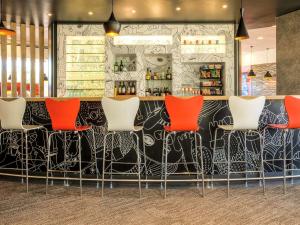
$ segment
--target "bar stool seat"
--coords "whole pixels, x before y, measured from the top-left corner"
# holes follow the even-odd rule
[[[80,191],[80,195],[82,196],[82,160],[81,156],[82,152],[81,145],[81,132],[91,130],[93,138],[93,146],[95,157],[96,158],[95,134],[91,125],[83,125],[77,126],[76,121],[80,108],[80,99],[76,98],[61,101],[53,99],[46,99],[46,107],[50,116],[52,127],[53,132],[49,135],[48,142],[47,164],[46,185],[46,195],[48,192],[48,186],[49,172],[63,172],[65,177],[67,172],[79,173]],[[58,134],[64,133],[64,139],[63,143],[64,147],[64,170],[59,170],[50,166],[51,157],[57,155],[57,152],[51,154],[51,144],[52,136]],[[78,151],[76,157],[73,156],[72,163],[79,162],[79,171],[67,171],[66,165],[68,162],[66,159],[67,153],[67,149],[66,147],[67,143],[66,137],[66,133],[73,133],[77,135],[78,139]],[[91,159],[92,157],[92,148],[91,150]]]
[[[177,128],[175,129],[170,126],[164,126],[164,130],[168,132],[198,132],[200,129],[200,127],[195,128],[197,129],[194,128],[190,130],[191,129],[185,129],[187,128],[183,129],[179,129]]]
[[[171,164],[168,160],[168,155],[172,153],[169,142],[171,135],[177,136],[175,135],[181,132],[193,134],[194,143],[195,161],[193,158],[193,162],[184,162],[187,164],[192,164],[196,168],[196,172],[187,171],[189,175],[196,174],[197,190],[199,187],[199,177],[201,174],[202,190],[202,195],[204,198],[204,168],[203,161],[202,142],[202,138],[199,132],[198,132],[200,128],[198,124],[199,115],[202,109],[203,105],[203,96],[197,96],[186,99],[168,95],[165,97],[165,101],[166,109],[169,115],[170,121],[170,125],[164,126],[163,143],[161,175],[161,181],[164,175],[164,198],[166,198],[167,188],[167,178],[170,173],[168,171],[168,164]],[[198,150],[199,148],[200,157],[201,173],[199,169]],[[192,143],[191,145],[190,154],[193,154]],[[180,172],[176,172],[176,174],[187,174]]]
[[[224,160],[215,163],[216,154],[216,147],[218,130],[221,129],[225,131],[229,131],[227,147],[227,162],[225,161],[227,165],[227,195],[229,198],[230,173],[245,173],[247,178],[247,172],[259,172],[260,174],[264,174],[263,161],[263,137],[260,133],[258,129],[259,123],[259,118],[262,112],[263,108],[265,104],[265,96],[255,98],[249,100],[234,96],[229,97],[229,106],[233,119],[233,124],[229,125],[218,125],[217,129],[215,130],[214,141],[213,157],[212,162],[212,187],[213,183],[214,170],[215,164],[224,163]],[[247,146],[247,134],[250,134],[253,133],[259,136],[260,144],[260,169],[257,171],[248,171]],[[235,132],[244,132],[244,160],[232,160],[231,157],[230,145],[231,137]],[[231,163],[245,163],[245,170],[243,171],[235,172],[231,171]]]
[[[137,158],[137,162],[135,163],[128,162],[125,164],[135,164],[137,167],[137,172],[123,172],[119,174],[125,175],[125,174],[138,176],[139,196],[141,198],[141,163],[142,165],[139,143],[139,137],[137,132],[142,132],[142,139],[144,159],[145,174],[146,182],[147,180],[147,171],[145,147],[144,141],[144,137],[143,126],[134,126],[134,121],[139,108],[140,101],[138,97],[134,97],[124,100],[116,100],[106,97],[102,97],[102,106],[107,122],[107,132],[104,137],[104,145],[102,161],[102,186],[101,195],[103,198],[104,191],[105,174],[110,174],[110,180],[112,187],[113,163],[117,164],[121,164],[126,162],[117,162],[113,159],[114,143],[114,136],[119,133],[125,132],[129,132],[130,136],[135,136],[136,140],[135,151]],[[111,135],[111,143],[110,172],[107,172],[105,167],[106,163],[107,139]]]
[[[0,115],[1,127],[2,131],[0,134],[0,145],[1,143],[1,139],[2,135],[6,133],[17,132],[21,132],[21,154],[20,152],[21,158],[21,170],[23,176],[23,145],[24,141],[23,135],[25,135],[25,155],[26,185],[26,189],[28,193],[29,187],[29,167],[28,163],[29,159],[28,138],[29,132],[35,130],[46,130],[46,138],[49,136],[45,127],[40,125],[25,125],[22,123],[26,108],[26,100],[23,98],[18,98],[10,101],[0,99]],[[23,181],[23,177],[22,175],[22,183]]]
[[[297,157],[294,157],[293,141],[294,135],[294,131],[300,129],[300,118],[299,114],[300,110],[300,99],[296,97],[290,96],[286,96],[284,100],[285,109],[287,113],[288,123],[284,124],[269,124],[265,127],[263,132],[265,137],[266,130],[269,129],[276,129],[284,131],[283,136],[283,158],[281,159],[275,159],[278,160],[282,160],[283,162],[283,193],[286,193],[286,175],[287,171],[291,171],[292,175],[295,170],[300,170],[300,169],[294,169],[293,164],[294,160],[297,160]],[[291,158],[287,159],[287,142],[286,144],[287,135],[289,131],[293,131],[292,132],[290,136],[291,146]],[[292,167],[288,169],[287,166],[287,160],[291,161]],[[293,184],[293,177],[291,180]],[[264,187],[265,185],[265,180],[264,182]]]

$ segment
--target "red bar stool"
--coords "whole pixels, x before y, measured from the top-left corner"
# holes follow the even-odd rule
[[[28,136],[31,131],[44,129],[46,132],[46,137],[48,137],[47,129],[45,127],[38,125],[23,125],[23,119],[26,108],[26,100],[24,98],[20,98],[10,101],[5,101],[0,98],[0,112],[1,128],[2,130],[0,134],[0,146],[1,144],[1,139],[3,135],[7,133],[11,134],[12,132],[21,133],[21,152],[17,152],[20,156],[21,165],[22,181],[23,183],[23,173],[24,149],[23,150],[24,137],[25,135],[25,159],[26,183],[26,187],[27,193],[29,188],[29,165],[28,161],[33,159],[29,159],[29,155],[30,155],[28,147]]]
[[[53,132],[49,135],[48,142],[47,164],[46,187],[46,195],[48,191],[48,181],[49,175],[48,177],[49,172],[63,172],[65,178],[65,174],[70,172],[79,173],[80,178],[80,193],[82,196],[82,175],[81,140],[81,132],[90,130],[92,132],[93,140],[93,146],[96,156],[95,136],[94,131],[91,126],[83,125],[85,126],[77,126],[76,121],[80,108],[80,99],[75,98],[73,99],[63,100],[63,101],[52,99],[45,99],[47,109],[51,119]],[[50,157],[54,156],[58,153],[51,153],[51,144],[52,136],[58,134],[64,133],[64,169],[63,171],[55,169],[50,168]],[[70,132],[76,134],[77,134],[78,140],[78,161],[77,157],[72,160],[66,160],[66,154],[67,156],[66,147],[66,133]],[[72,171],[66,170],[66,165],[68,162],[75,163],[79,163],[79,171]],[[92,149],[91,151],[91,159],[92,157]]]
[[[201,174],[202,188],[202,195],[204,198],[204,171],[202,145],[202,140],[201,136],[198,132],[200,128],[198,124],[199,115],[202,109],[203,103],[203,96],[197,96],[185,99],[169,95],[165,97],[165,101],[166,109],[169,115],[170,121],[170,126],[164,126],[164,140],[162,156],[162,170],[164,167],[164,198],[166,198],[167,184],[167,176],[173,173],[168,173],[168,156],[171,152],[169,141],[173,134],[175,139],[177,133],[183,132],[186,133],[190,133],[194,135],[195,155],[195,161],[191,162],[185,162],[185,164],[193,164],[196,168],[196,173],[192,173],[188,171],[187,173],[175,173],[178,174],[196,174],[197,189],[199,186],[199,175]],[[198,149],[200,149],[201,173],[199,170]],[[191,154],[193,149],[192,142],[191,144]],[[197,136],[199,140],[199,146],[197,140]]]
[[[246,186],[247,184],[247,173],[258,173],[263,176],[264,171],[263,162],[263,135],[258,131],[259,125],[259,119],[262,113],[265,103],[265,97],[263,96],[252,99],[244,99],[240,97],[234,96],[229,97],[229,106],[233,119],[233,125],[219,125],[215,132],[214,147],[213,151],[212,168],[212,187],[213,185],[214,167],[218,164],[227,164],[227,197],[229,197],[230,183],[230,174],[239,174],[244,173],[246,176]],[[248,157],[247,140],[247,136],[254,134],[258,135],[260,144],[259,160],[260,162],[259,168],[257,170],[251,169],[251,171],[248,170],[248,165],[249,161]],[[218,155],[216,152],[217,148],[216,144],[218,129],[220,129],[225,132],[229,132],[228,136],[227,151],[227,160],[216,161]],[[239,152],[234,154],[231,151],[231,136],[237,132],[243,132],[244,136],[244,160],[239,160]],[[245,171],[232,171],[232,167],[233,163],[245,163]]]
[[[300,114],[299,116],[300,108],[300,99],[292,96],[286,96],[284,100],[285,107],[287,114],[288,123],[286,124],[270,124],[265,127],[264,132],[264,136],[265,138],[266,130],[269,129],[278,129],[283,131],[283,159],[277,159],[279,160],[283,160],[283,192],[286,193],[286,175],[287,171],[291,171],[298,170],[300,169],[293,169],[293,163],[296,158],[294,157],[293,146],[293,141],[294,131],[298,129],[300,129]],[[287,146],[287,135],[290,130],[291,132],[290,138],[291,142],[291,158],[287,160],[286,144]],[[286,161],[290,159],[292,167],[289,169],[287,169]],[[263,182],[264,192],[265,190],[265,176],[263,173]],[[263,161],[266,162],[267,160]]]

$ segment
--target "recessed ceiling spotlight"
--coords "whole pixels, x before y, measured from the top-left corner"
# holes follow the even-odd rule
[[[48,13],[48,15],[50,18],[53,14],[52,13]]]
[[[260,36],[256,39],[261,40],[265,39],[261,36]]]
[[[131,10],[132,14],[135,14],[137,12],[135,11],[137,10],[133,9]]]
[[[227,4],[223,4],[222,7],[223,9],[227,9],[228,7],[228,5]]]
[[[93,15],[94,14],[91,10],[90,12],[89,10],[88,15]]]
[[[181,7],[176,7],[176,11],[181,11]]]

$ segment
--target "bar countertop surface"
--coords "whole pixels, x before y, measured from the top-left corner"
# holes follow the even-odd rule
[[[139,97],[141,101],[164,101],[165,97],[161,96],[141,96]],[[204,96],[204,100],[208,100],[212,101],[217,100],[215,101],[221,100],[225,100],[225,101],[229,99],[229,96]],[[90,101],[92,102],[101,100],[101,97],[77,97],[81,99],[81,101]],[[275,96],[267,96],[265,97],[269,100],[280,100],[284,99],[285,96],[283,95],[279,95]],[[28,101],[36,102],[40,101],[44,101],[46,98],[37,97],[35,98],[24,98]],[[112,98],[120,100],[130,98],[134,96],[119,96],[117,97],[112,97]],[[52,97],[60,100],[62,100],[70,98],[75,98],[73,97]],[[259,96],[241,96],[242,98],[249,99],[254,98]],[[177,97],[188,98],[193,96],[179,96]],[[13,98],[1,98],[3,99],[7,99],[7,100],[11,99],[15,99]],[[300,98],[300,95],[295,95],[295,96]]]

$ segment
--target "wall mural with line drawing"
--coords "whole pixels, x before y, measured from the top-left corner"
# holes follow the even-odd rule
[[[168,116],[165,110],[164,101],[141,101],[140,108],[136,120],[136,125],[144,125],[144,140],[146,148],[147,167],[149,175],[159,176],[161,169],[163,126],[169,123]],[[204,160],[204,167],[207,174],[211,173],[211,166],[214,132],[218,124],[232,124],[232,118],[229,111],[227,101],[205,101],[204,107],[199,120],[203,142]],[[90,124],[94,125],[96,138],[98,165],[100,171],[103,145],[103,139],[105,131],[105,119],[100,102],[82,102],[80,113],[78,119],[78,124]],[[185,162],[191,161],[195,161],[195,152],[190,150],[190,146],[193,142],[190,138],[194,137],[188,133],[178,133],[176,138],[172,138],[173,147],[169,157],[171,163],[168,168],[169,172],[181,171],[187,169],[191,171],[196,171],[191,165],[185,165]],[[0,161],[0,168],[22,168],[25,163],[21,163],[25,156],[21,149],[21,134],[14,133],[1,136]],[[266,134],[264,156],[269,161],[265,164],[265,168],[270,172],[281,171],[283,162],[274,160],[282,157],[283,136],[282,132],[274,130],[268,130]],[[42,131],[32,132],[29,136],[30,171],[37,173],[45,171],[46,157],[46,135]],[[67,141],[68,163],[64,164],[63,159],[63,151],[62,146],[63,136],[55,136],[52,143],[52,151],[58,154],[52,158],[52,165],[57,168],[71,168],[77,166],[76,160],[77,154],[75,146],[77,141],[75,134],[68,134],[66,137]],[[266,105],[260,120],[260,127],[263,128],[266,124],[277,123],[286,123],[286,116],[284,106],[280,100],[267,100]],[[113,155],[114,159],[121,161],[135,161],[136,157],[133,150],[135,144],[130,135],[123,132],[118,138],[115,138]],[[24,118],[24,123],[29,124],[40,124],[50,128],[50,120],[44,102],[28,102],[26,112]],[[92,132],[83,133],[82,143],[83,167],[86,167],[85,173],[90,174],[95,174],[95,159],[92,141]],[[257,165],[259,157],[259,141],[258,136],[250,135],[248,138],[246,156],[249,160],[248,168],[253,168]],[[232,157],[237,160],[245,158],[243,135],[239,133],[233,137],[231,150]],[[227,134],[219,132],[217,139],[216,160],[226,162],[226,150],[223,149],[227,142]],[[293,151],[290,152],[291,142],[288,134],[287,145],[288,152],[287,157],[293,152],[294,156],[299,156],[299,133],[295,132],[293,136]],[[115,165],[112,170],[119,171],[137,171],[137,167],[130,165]],[[226,173],[226,164],[224,163],[215,167],[216,173]],[[238,171],[243,170],[245,165],[241,164],[234,164],[234,169]],[[143,159],[143,153],[141,149],[140,151]],[[292,166],[290,161],[287,166]],[[108,144],[112,141],[108,139]]]

